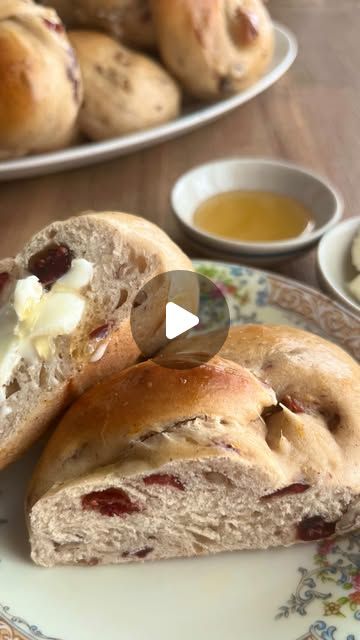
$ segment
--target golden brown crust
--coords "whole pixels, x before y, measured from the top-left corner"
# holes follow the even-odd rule
[[[273,55],[274,41],[272,24],[269,16],[261,0],[200,0],[196,2],[189,0],[151,0],[151,4],[160,51],[165,63],[191,95],[203,99],[214,99],[237,93],[253,83],[264,73]]]
[[[35,71],[35,62],[32,58],[30,65],[25,63],[28,51],[24,44],[19,42],[13,33],[5,31],[3,28],[0,32],[0,76],[2,79],[0,86],[0,129],[2,130],[8,127],[8,134],[11,135],[13,131],[22,126],[24,122],[24,118],[29,108],[34,108],[35,98],[34,93],[32,90],[32,77]]]
[[[66,413],[49,442],[36,470],[30,493],[31,504],[54,485],[75,478],[80,473],[87,473],[98,467],[110,464],[116,460],[127,445],[134,440],[140,440],[152,433],[162,432],[165,428],[199,416],[219,416],[223,420],[234,420],[245,425],[257,419],[264,408],[274,403],[274,396],[269,388],[256,379],[249,371],[219,358],[208,363],[188,370],[169,369],[161,367],[150,361],[138,365],[103,381],[85,393]]]
[[[290,326],[260,325],[232,326],[227,340],[219,355],[249,369],[274,390],[279,403],[286,407],[282,413],[276,413],[267,419],[268,436],[267,440],[273,451],[286,452],[286,440],[292,443],[292,456],[301,466],[312,467],[315,462],[319,467],[331,469],[332,477],[342,475],[343,481],[359,486],[360,470],[360,368],[357,362],[338,346],[314,334]],[[204,351],[204,342],[200,339],[179,339],[163,350],[163,358],[171,361],[174,352],[188,355]],[[207,345],[211,347],[211,333]]]
[[[175,81],[158,62],[145,55],[127,48],[108,35],[98,31],[69,31],[69,38],[76,51],[81,68],[84,87],[84,101],[79,118],[79,125],[83,133],[93,140],[101,140],[111,138],[156,126],[173,119],[177,117],[180,111],[181,93]]]
[[[54,149],[68,144],[74,135],[76,120],[82,98],[82,88],[79,68],[72,49],[58,16],[52,9],[40,7],[29,0],[3,0],[0,7],[0,74],[1,78],[0,95],[0,156],[4,157]]]
[[[304,450],[311,445],[311,418],[322,421],[333,438],[347,462],[346,475],[359,485],[360,469],[360,365],[338,346],[316,335],[292,327],[265,325],[247,325],[232,328],[226,343],[221,351],[222,356],[247,367],[273,388],[280,402],[284,402],[304,416],[309,416],[309,425],[304,431],[301,445]],[[274,438],[278,438],[279,432],[275,431]]]
[[[337,345],[319,336],[293,327],[269,325],[245,325],[233,327],[221,352],[222,356],[248,367],[275,388],[278,394],[294,393],[303,397],[303,402],[320,400],[325,404],[350,402],[347,408],[351,413],[360,400],[360,367],[353,358]]]

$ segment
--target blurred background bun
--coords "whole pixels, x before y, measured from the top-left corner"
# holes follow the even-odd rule
[[[99,141],[154,127],[175,118],[180,114],[182,93],[188,103],[198,100],[217,100],[237,93],[256,82],[265,72],[272,58],[274,47],[273,26],[269,15],[261,0],[37,0],[0,0],[0,159],[55,150],[80,141],[76,136],[80,131],[87,139]],[[155,56],[151,59],[143,50]]]
[[[1,0],[0,9],[0,158],[5,158],[56,149],[68,145],[74,137],[76,121],[82,99],[82,86],[79,68],[72,48],[66,35],[64,28],[55,11],[36,5],[30,0]]]
[[[92,28],[101,28],[114,35],[126,44],[141,48],[150,48],[155,46],[155,40],[152,19],[148,0],[42,0],[42,4],[49,4],[56,10],[68,27],[80,26]]]
[[[82,132],[93,140],[101,140],[144,129],[161,124],[176,117],[180,111],[181,93],[175,81],[156,61],[143,54],[128,49],[111,37],[103,33],[95,31],[69,31],[69,37],[76,51],[81,68],[84,86],[84,103],[80,113],[79,124]]]
[[[200,99],[215,99],[236,93],[251,85],[264,73],[272,57],[274,45],[273,26],[269,15],[261,0],[150,0],[155,26],[158,45],[164,62],[172,73],[177,77],[189,94]]]

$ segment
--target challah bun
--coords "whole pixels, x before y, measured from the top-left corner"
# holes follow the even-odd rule
[[[64,416],[45,449],[34,476],[27,501],[27,509],[33,560],[40,565],[121,563],[214,553],[244,549],[258,549],[318,540],[358,529],[360,524],[360,459],[359,444],[360,386],[359,365],[338,347],[317,336],[289,327],[264,326],[232,328],[220,357],[190,369],[163,368],[149,361],[107,378],[87,392]],[[194,350],[191,365],[200,362]]]
[[[274,44],[272,22],[261,0],[173,0],[150,0],[160,52],[165,63],[192,96],[202,99],[216,99],[239,92],[253,83],[264,73],[272,57]]]
[[[77,116],[82,98],[82,87],[79,69],[73,50],[67,38],[62,24],[54,10],[38,6],[30,0],[1,0],[0,8],[0,158],[18,156],[65,147],[73,138]]]
[[[106,34],[95,31],[70,31],[69,36],[78,56],[83,77],[85,101],[80,114],[79,122],[82,132],[93,140],[101,140],[152,127],[172,119],[178,115],[180,108],[180,92],[176,83],[172,78],[158,63],[146,56],[128,49]]]
[[[106,212],[94,214],[85,214],[52,224],[36,234],[16,257],[0,260],[0,470],[22,454],[78,394],[107,375],[133,364],[141,356],[130,329],[130,315],[133,301],[139,291],[150,278],[174,270],[192,270],[190,261],[162,230],[142,218],[119,212]],[[156,350],[163,341],[160,328],[164,320],[164,306],[161,301],[167,290],[165,286],[155,294],[157,304],[141,325],[149,348]],[[138,308],[141,314],[144,308],[141,302]]]

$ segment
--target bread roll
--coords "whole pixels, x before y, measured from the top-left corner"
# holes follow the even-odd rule
[[[169,69],[178,79],[189,94],[199,99],[212,100],[235,94],[251,85],[265,72],[272,58],[274,46],[273,28],[270,17],[261,0],[183,0],[150,0],[153,13],[158,44],[163,60]]]
[[[82,99],[82,87],[79,68],[74,52],[66,36],[63,25],[55,12],[51,9],[41,7],[29,0],[1,0],[0,9],[0,158],[5,158],[47,151],[63,147],[70,143],[74,136],[76,121]]]
[[[36,235],[14,259],[0,261],[0,469],[14,460],[32,443],[73,399],[89,386],[105,375],[135,363],[140,354],[130,331],[130,309],[140,288],[155,275],[176,269],[192,269],[190,262],[164,232],[146,220],[122,213],[100,213],[84,215],[61,222],[55,222]],[[142,325],[145,343],[155,350],[161,344],[160,329],[164,320],[164,305],[160,303],[167,293],[164,287],[159,289],[152,304],[144,300],[137,309],[140,314],[147,308]]]
[[[155,38],[151,13],[148,0],[51,0],[51,4],[57,11],[67,25],[72,27],[79,26],[90,28],[101,28],[117,37],[123,42],[136,47],[145,48],[155,47]],[[49,2],[44,0],[43,4]]]
[[[32,557],[39,565],[119,563],[287,545],[330,537],[360,527],[360,452],[360,368],[350,357],[337,347],[315,336],[285,327],[247,327],[233,330],[223,354],[246,365],[248,369],[219,356],[206,364],[186,370],[169,369],[147,362],[105,380],[80,398],[63,418],[44,451],[31,484],[27,505]]]
[[[149,128],[174,119],[180,112],[180,92],[174,80],[160,65],[148,57],[130,50],[119,44],[112,38],[99,32],[91,31],[71,31],[69,36],[78,56],[83,76],[85,100],[80,113],[79,121],[82,132],[93,140],[102,140]]]

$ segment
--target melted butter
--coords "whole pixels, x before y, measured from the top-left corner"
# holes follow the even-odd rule
[[[71,336],[82,320],[86,305],[86,300],[82,290],[90,284],[93,274],[93,265],[84,259],[74,259],[68,272],[57,281],[48,292],[35,276],[31,275],[21,279],[17,280],[13,294],[5,305],[0,308],[0,411],[6,399],[5,386],[11,378],[14,370],[23,357],[30,365],[39,359],[45,361],[55,353],[55,339],[61,336]]]
[[[314,228],[314,221],[312,215],[302,203],[290,197],[277,193],[261,191],[242,190],[244,191],[231,191],[218,194],[203,202],[195,212],[193,221],[196,227],[209,233],[228,239],[246,242],[272,242],[290,239],[298,236]]]

